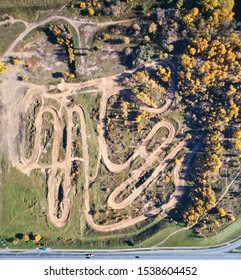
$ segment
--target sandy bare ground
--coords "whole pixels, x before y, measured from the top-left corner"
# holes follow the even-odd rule
[[[8,154],[14,166],[28,175],[35,169],[45,170],[47,175],[48,193],[48,210],[49,218],[56,227],[62,227],[67,224],[71,208],[71,202],[68,197],[71,190],[71,166],[74,161],[80,161],[84,166],[85,185],[84,189],[85,215],[87,222],[94,230],[105,232],[126,228],[160,213],[160,212],[167,211],[175,206],[182,192],[182,188],[185,183],[184,179],[179,177],[181,165],[176,167],[174,175],[177,188],[170,201],[161,207],[145,213],[135,218],[130,217],[123,221],[108,225],[99,225],[95,223],[91,214],[90,207],[89,183],[97,178],[101,158],[108,169],[115,174],[131,167],[132,162],[140,155],[144,160],[144,164],[139,169],[133,170],[130,177],[118,186],[109,196],[108,205],[114,209],[123,209],[132,203],[159,175],[175,157],[179,151],[186,147],[188,140],[181,141],[159,164],[148,179],[137,189],[136,189],[122,202],[116,203],[116,197],[130,185],[138,181],[143,174],[158,160],[164,149],[171,145],[176,132],[172,124],[166,121],[157,123],[133,154],[127,161],[121,164],[115,164],[109,159],[107,143],[104,136],[106,131],[105,122],[108,101],[111,96],[119,93],[120,88],[114,76],[92,80],[86,82],[73,84],[60,83],[56,86],[37,86],[30,83],[16,82],[16,75],[14,71],[5,75],[0,86],[2,108],[0,125],[2,129],[7,128],[6,134],[1,141],[3,146],[7,147]],[[75,94],[79,94],[78,89],[94,86],[97,90],[91,90],[89,95],[98,91],[103,92],[99,112],[98,140],[99,148],[99,153],[96,171],[94,176],[90,176],[90,168],[89,149],[86,131],[86,124],[85,113],[82,107],[72,104],[67,98]],[[29,107],[35,102],[36,98],[40,98],[43,105],[45,99],[55,99],[60,105],[60,110],[50,106],[41,106],[34,123],[36,129],[34,139],[34,146],[30,157],[26,158],[25,145],[25,135],[19,140],[18,134],[20,121],[18,116],[22,115],[22,127],[26,121],[24,117]],[[128,22],[133,20],[100,23],[83,20],[75,20],[60,16],[53,16],[38,23],[29,23],[22,21],[26,27],[25,31],[16,39],[6,52],[3,58],[7,58],[22,39],[34,29],[56,19],[63,19],[69,22],[75,29],[77,33],[80,47],[81,43],[79,30],[80,26],[87,23],[97,25],[101,27],[113,24]],[[39,162],[43,149],[41,141],[41,136],[43,116],[46,112],[52,115],[54,128],[51,163],[43,164]],[[80,121],[82,152],[82,158],[71,157],[73,118],[73,112],[78,114]],[[169,130],[168,138],[155,150],[149,155],[146,150],[147,144],[163,126]],[[65,159],[59,162],[59,157],[61,141],[62,110],[67,111],[67,142]],[[158,115],[168,110],[172,104],[174,98],[175,86],[175,80],[173,86],[169,89],[167,102],[161,108],[155,109],[143,106],[141,109]],[[174,81],[176,74],[175,65],[169,61],[162,61],[163,64],[170,65],[173,69]],[[63,197],[61,201],[58,200],[59,183],[62,183]],[[196,146],[186,160],[187,164],[198,148]],[[58,88],[61,92],[57,94],[52,94],[47,91]],[[16,144],[16,140],[20,141],[19,152]],[[10,104],[15,106],[10,110]],[[16,21],[11,18],[11,22]],[[14,119],[14,122],[9,121]]]

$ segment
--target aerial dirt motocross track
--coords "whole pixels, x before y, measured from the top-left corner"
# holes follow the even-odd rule
[[[169,201],[160,207],[150,211],[146,211],[141,215],[134,218],[130,216],[125,220],[113,224],[103,225],[96,224],[90,210],[91,200],[90,202],[89,185],[97,178],[101,159],[111,173],[119,173],[131,167],[134,160],[139,156],[144,160],[144,164],[139,168],[131,171],[131,176],[119,185],[110,195],[107,202],[108,206],[113,209],[122,209],[130,205],[158,177],[181,150],[186,147],[190,140],[183,140],[160,162],[148,179],[137,188],[133,189],[130,195],[118,204],[115,199],[130,185],[137,182],[152,165],[157,162],[164,150],[171,145],[176,133],[174,126],[169,122],[165,120],[155,124],[147,136],[127,161],[120,164],[113,163],[108,157],[108,146],[105,139],[106,129],[106,117],[109,98],[114,95],[118,95],[121,89],[117,81],[119,76],[111,76],[80,83],[61,83],[56,86],[40,86],[25,82],[20,83],[29,89],[25,94],[22,102],[15,100],[16,116],[19,112],[23,117],[21,121],[22,135],[25,135],[27,121],[26,117],[29,109],[37,100],[41,103],[35,117],[34,124],[35,132],[33,146],[29,157],[26,151],[25,136],[21,137],[18,149],[16,143],[17,120],[8,125],[11,129],[11,134],[6,135],[9,156],[14,166],[28,176],[34,169],[39,169],[46,175],[48,192],[47,196],[48,206],[48,215],[53,225],[60,228],[65,226],[68,222],[71,209],[71,200],[69,196],[72,186],[71,168],[74,162],[78,162],[83,167],[85,180],[84,187],[85,218],[90,227],[97,231],[108,232],[126,228],[151,217],[168,211],[176,205],[183,192],[185,174],[180,179],[180,170],[183,165],[188,166],[192,157],[199,147],[200,143],[196,145],[191,153],[184,157],[185,164],[179,163],[174,170],[174,181],[176,188]],[[72,96],[80,94],[80,90],[88,87],[95,87],[88,94],[102,93],[99,111],[98,130],[98,137],[99,153],[96,172],[94,176],[90,176],[90,161],[85,112],[83,108],[70,101]],[[43,152],[42,135],[43,121],[46,114],[51,115],[54,130],[52,139],[51,162],[46,164],[41,163],[41,156]],[[160,108],[156,109],[143,106],[139,109],[155,114],[162,114],[170,108],[174,99],[176,72],[175,66],[171,61],[165,60],[161,64],[170,66],[173,70],[174,75],[172,88],[167,93],[166,103]],[[54,19],[62,18],[70,22],[77,31],[80,46],[80,38],[78,27],[86,22],[78,22],[62,17],[52,17],[42,22],[31,25],[25,23],[26,29],[5,53],[5,57],[9,56],[18,42],[32,30],[37,27]],[[72,156],[71,148],[73,143],[74,114],[78,116],[81,137],[81,157]],[[149,142],[161,128],[167,128],[168,136],[158,148],[148,154],[146,148]],[[63,120],[63,113],[65,113],[66,129],[66,148],[64,159],[60,159],[60,154]],[[9,97],[8,90],[17,91],[19,85],[14,81],[9,89],[5,88],[5,98]],[[59,104],[57,109],[54,105],[48,105],[47,100],[54,100],[55,104]],[[58,194],[61,185],[62,191],[62,197],[59,201]],[[52,93],[49,91],[58,89],[59,93]],[[17,76],[13,74],[12,81]],[[5,104],[13,102],[6,100]],[[144,64],[145,68],[151,64]],[[12,119],[10,115],[8,121]],[[84,89],[83,93],[88,92]]]
[[[110,195],[108,201],[108,206],[114,209],[123,209],[132,203],[150,184],[166,167],[169,163],[177,154],[181,150],[187,145],[188,141],[183,139],[161,162],[155,169],[151,176],[139,187],[135,189],[127,198],[120,203],[115,202],[117,196],[126,188],[131,184],[138,181],[151,165],[157,161],[164,149],[168,147],[172,142],[175,135],[175,129],[172,124],[166,121],[162,121],[156,124],[149,133],[130,158],[125,162],[121,164],[116,164],[111,161],[108,156],[108,147],[104,136],[106,131],[105,122],[107,106],[109,98],[113,95],[118,94],[120,89],[116,81],[116,77],[107,77],[86,82],[79,84],[68,84],[62,83],[56,86],[37,86],[25,94],[22,106],[22,112],[27,112],[29,107],[37,100],[41,100],[41,105],[35,119],[35,136],[33,148],[29,158],[26,157],[24,137],[20,147],[20,158],[18,162],[14,162],[14,165],[25,174],[29,175],[32,170],[36,169],[45,170],[47,175],[48,195],[48,212],[51,222],[57,227],[62,227],[66,225],[68,221],[69,214],[71,210],[71,202],[68,197],[69,192],[71,188],[71,166],[74,161],[78,161],[84,165],[85,187],[84,195],[85,207],[85,216],[88,223],[91,227],[97,231],[107,232],[125,228],[133,225],[150,217],[173,208],[178,201],[178,197],[182,194],[184,181],[178,177],[181,165],[176,167],[175,174],[176,190],[167,204],[134,218],[130,217],[123,221],[107,225],[99,225],[94,222],[90,209],[89,183],[95,179],[90,177],[89,165],[90,167],[89,150],[86,129],[85,113],[83,108],[72,103],[68,97],[79,94],[78,90],[91,86],[95,86],[96,90],[91,90],[88,94],[94,94],[98,91],[102,91],[102,96],[99,113],[98,138],[98,142],[102,159],[107,168],[114,173],[118,173],[130,167],[133,162],[139,155],[146,161],[141,167],[131,172],[131,176],[117,187]],[[46,165],[39,162],[42,153],[41,134],[44,113],[51,114],[54,128],[51,159],[51,163]],[[80,122],[82,157],[71,156],[71,152],[73,123],[73,115],[74,112],[78,115]],[[169,131],[167,138],[158,148],[148,155],[146,148],[149,142],[163,126]],[[59,157],[61,138],[61,131],[62,115],[63,109],[67,114],[66,126],[67,128],[67,139],[65,159],[60,162]],[[60,105],[58,109],[45,104],[45,100],[54,99]],[[60,185],[62,181],[63,197],[59,202],[57,196]],[[173,93],[169,93],[170,100],[167,103],[171,105],[173,98]],[[60,93],[50,93],[47,91],[57,89],[61,91]],[[56,180],[57,174],[61,174],[62,180]],[[165,110],[169,108],[164,104]]]

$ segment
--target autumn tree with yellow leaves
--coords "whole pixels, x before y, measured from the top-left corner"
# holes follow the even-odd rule
[[[197,223],[200,217],[215,206],[216,200],[214,191],[209,187],[196,187],[198,188],[193,188],[190,193],[188,199],[189,203],[187,209],[184,211],[183,216],[184,221],[189,225],[191,225]]]
[[[92,16],[93,14],[94,16],[95,12],[93,8],[89,8],[88,10],[88,14]]]
[[[235,149],[240,151],[241,149],[241,140],[236,140],[233,145]]]
[[[23,241],[27,242],[31,239],[30,238],[28,234],[23,234],[23,239],[22,237]]]
[[[125,80],[125,86],[129,87],[139,101],[143,104],[156,109],[158,107],[154,99],[152,98],[158,96],[158,99],[162,98],[165,94],[165,90],[158,79],[161,77],[161,80],[167,82],[171,74],[171,72],[170,68],[163,68],[163,75],[157,72],[159,70],[155,70],[157,74],[156,75],[155,80],[153,74],[151,77],[148,71],[136,71],[136,72],[132,74],[130,78]]]
[[[160,76],[162,81],[164,82],[168,82],[171,76],[171,71],[170,67],[168,67],[160,66],[159,71]]]
[[[58,44],[63,45],[65,49],[68,59],[68,63],[71,77],[74,78],[76,70],[75,62],[74,43],[72,34],[69,31],[67,27],[63,24],[59,24],[57,25],[51,25],[50,24],[49,29],[54,35]]]
[[[223,217],[227,214],[225,210],[222,208],[218,208],[218,212],[221,217]]]
[[[2,74],[8,70],[8,68],[5,64],[5,63],[0,61],[0,74]]]
[[[35,237],[35,242],[38,243],[42,238],[42,236],[38,234],[39,235],[35,235],[35,236],[34,239]]]
[[[233,136],[234,138],[241,139],[241,130],[236,130],[235,132],[234,130]]]

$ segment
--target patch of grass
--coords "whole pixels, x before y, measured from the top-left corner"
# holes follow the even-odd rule
[[[183,128],[184,118],[181,112],[177,110],[168,110],[167,112],[163,114],[163,119],[172,123],[176,131],[176,135],[178,132],[179,134],[182,128]]]
[[[165,228],[159,231],[155,234],[141,243],[140,246],[144,248],[153,246],[159,243],[163,240],[169,235],[178,230],[182,228],[180,227],[182,226],[173,224],[168,224]]]
[[[98,156],[99,146],[98,148],[97,130],[96,132],[97,125],[97,121],[96,116],[93,115],[93,109],[95,108],[99,108],[100,96],[100,94],[85,93],[81,94],[75,95],[71,97],[74,103],[78,105],[82,106],[85,112],[87,131],[87,138],[89,147],[90,163],[90,174],[92,177],[95,173]]]
[[[36,28],[27,34],[21,42],[19,42],[19,43],[16,47],[16,49],[21,48],[27,44],[34,41],[35,40],[40,38],[41,37],[45,37],[47,40],[47,37],[44,31],[44,28],[42,27],[38,27]]]
[[[219,244],[221,244],[239,237],[241,234],[241,219],[238,219],[238,220],[224,229],[219,233],[206,239],[199,237],[194,233],[192,229],[189,229],[178,233],[173,236],[160,246],[209,246]]]
[[[44,100],[44,106],[54,107],[57,111],[60,109],[60,103],[56,100],[51,98],[47,98],[49,99]]]
[[[42,9],[31,7],[1,7],[0,10],[0,15],[9,14],[13,16],[15,18],[25,20],[29,22],[33,22],[35,21],[39,11],[40,10]]]
[[[41,222],[44,222],[45,218],[45,209],[46,205],[43,205],[41,210],[41,201],[43,201],[45,197],[45,183],[43,177],[38,172],[34,172],[29,178],[16,169],[9,166],[7,160],[3,159],[1,161],[2,173],[2,184],[3,184],[1,193],[2,201],[2,210],[0,218],[1,229],[0,230],[0,235],[14,237],[16,233],[35,232],[45,233],[39,226]]]
[[[61,241],[59,240],[55,240],[51,237],[48,241],[48,245],[52,248],[72,248],[74,249],[79,248],[94,249],[92,248],[104,249],[111,248],[115,249],[126,248],[130,248],[130,245],[128,245],[127,241],[131,241],[133,244],[132,248],[138,248],[141,240],[149,236],[151,231],[155,228],[159,227],[163,228],[167,225],[161,221],[159,216],[148,223],[144,222],[140,228],[133,231],[133,226],[132,228],[132,233],[130,228],[128,233],[124,230],[116,232],[104,233],[96,233],[91,230],[90,229],[87,235],[82,237],[82,236],[77,239],[66,239]]]
[[[39,159],[39,163],[42,164],[51,164],[52,160],[52,151],[54,140],[54,120],[52,114],[48,112],[45,112],[42,116],[41,138],[41,148],[42,146],[41,154]]]
[[[101,68],[101,70],[97,75],[96,73],[96,78],[103,77],[111,76],[113,75],[117,75],[121,73],[125,70],[124,66],[121,66],[119,63],[113,64],[113,60],[106,59],[106,60],[97,65]]]
[[[1,25],[0,28],[0,33],[2,38],[0,41],[0,56],[2,56],[10,46],[25,29],[25,25],[21,22],[17,22],[13,24]]]
[[[166,139],[169,133],[168,134],[168,129],[167,129],[164,127],[163,127],[159,129],[151,140],[148,144],[146,148],[146,149],[148,152],[152,152],[156,149],[162,144],[164,138],[165,139]]]
[[[66,238],[77,238],[79,235],[79,222],[80,215],[79,210],[79,206],[82,202],[79,196],[73,194],[74,189],[70,193],[70,197],[73,201],[68,225],[64,228],[59,229],[51,226],[51,223],[48,223],[48,217],[46,184],[45,177],[40,171],[33,171],[29,177],[14,168],[10,167],[9,163],[5,159],[1,159],[2,176],[1,199],[1,203],[0,222],[1,226],[0,231],[0,238],[7,239],[13,238],[18,233],[24,233],[28,234],[32,232],[51,239]],[[20,241],[14,248],[24,247],[29,248],[37,247],[31,242],[25,243]],[[9,246],[13,247],[12,242]]]
[[[45,5],[56,6],[67,3],[66,2],[66,0],[33,0],[30,2],[27,0],[0,0],[1,7],[25,7],[29,6],[40,7],[44,7]]]
[[[48,0],[50,1],[40,0],[29,1],[23,0],[20,1],[16,0],[10,0],[6,1],[0,0],[0,15],[5,13],[10,14],[16,18],[17,18],[29,21],[34,21],[38,18],[39,14],[42,10],[47,12],[51,9],[56,9],[61,7],[67,2],[64,0]]]

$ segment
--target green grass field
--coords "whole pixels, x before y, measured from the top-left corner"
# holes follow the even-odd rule
[[[168,226],[160,231],[159,231],[155,234],[141,243],[140,242],[140,247],[145,248],[154,246],[159,243],[163,240],[169,235],[178,230],[182,229],[182,227],[180,225],[170,224]]]
[[[159,245],[160,247],[190,246],[209,246],[221,244],[239,237],[241,234],[241,219],[238,219],[237,221],[230,225],[219,233],[218,234],[208,238],[207,239],[198,237],[193,231],[192,229],[187,229],[185,231],[183,226],[177,225],[170,225],[163,230],[158,232],[140,244],[141,247],[150,247],[155,246],[167,238],[171,234],[177,231],[178,232],[164,242]]]
[[[51,224],[48,220],[46,193],[46,185],[44,176],[38,171],[32,172],[29,178],[14,168],[11,168],[7,162],[3,158],[1,163],[3,175],[2,176],[1,201],[0,224],[1,224],[0,231],[0,237],[7,238],[12,238],[19,233],[24,233],[28,234],[32,232],[43,236],[47,236],[55,239],[68,236],[70,238],[76,238],[79,234],[79,229],[75,227],[80,223],[75,222],[80,219],[79,208],[74,207],[77,202],[79,207],[80,200],[76,197],[77,201],[73,199],[73,210],[70,215],[69,224],[63,229],[52,228]],[[17,246],[24,246],[21,242]],[[34,246],[30,243],[25,246]]]
[[[30,177],[28,177],[15,169],[10,167],[7,162],[3,159],[1,162],[3,172],[2,177],[2,185],[5,187],[2,187],[1,194],[2,201],[1,202],[2,209],[0,219],[1,226],[0,231],[0,236],[15,236],[15,234],[23,232],[38,232],[40,229],[39,225],[44,222],[45,218],[43,213],[41,216],[41,203],[44,199],[45,195],[45,186],[44,181],[39,175],[35,174]],[[42,205],[44,209],[47,205]],[[39,215],[36,214],[39,212]]]
[[[0,33],[2,37],[5,39],[0,40],[0,56],[1,56],[5,53],[8,48],[17,38],[25,29],[25,25],[21,22],[17,22],[13,24],[1,25],[0,28]]]
[[[0,3],[1,7],[22,7],[31,6],[38,7],[42,7],[46,5],[51,6],[56,6],[63,5],[69,2],[68,0],[31,0],[32,1],[24,0],[0,0]]]

